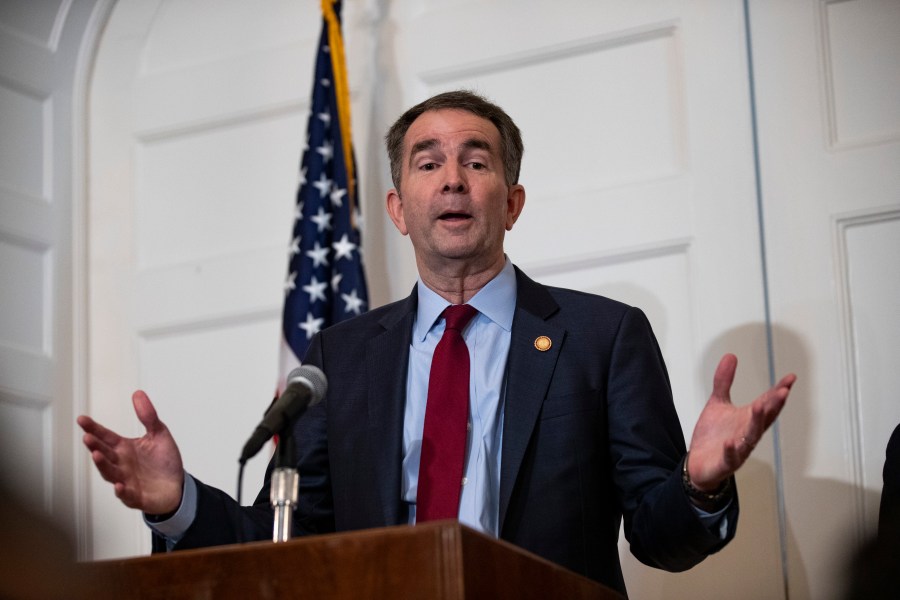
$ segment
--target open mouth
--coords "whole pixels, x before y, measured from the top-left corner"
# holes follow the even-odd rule
[[[440,215],[438,219],[445,221],[460,221],[469,219],[473,218],[469,214],[460,212],[447,212]]]

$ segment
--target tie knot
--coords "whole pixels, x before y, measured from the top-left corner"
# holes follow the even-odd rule
[[[478,311],[473,307],[467,304],[453,305],[449,306],[442,312],[446,322],[445,329],[454,329],[461,332]]]

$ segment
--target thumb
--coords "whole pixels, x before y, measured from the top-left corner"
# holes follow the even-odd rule
[[[165,427],[159,419],[155,408],[146,393],[141,390],[136,390],[132,396],[132,400],[136,415],[149,434],[157,433],[165,428]]]
[[[730,401],[730,389],[734,379],[737,365],[737,357],[731,353],[723,355],[718,365],[714,376],[712,397],[727,401]]]

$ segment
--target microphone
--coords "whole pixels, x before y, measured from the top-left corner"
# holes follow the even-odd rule
[[[239,461],[242,465],[250,458],[256,455],[265,443],[268,440],[292,422],[309,407],[318,403],[324,396],[327,390],[327,380],[325,375],[319,368],[309,365],[303,365],[290,372],[286,380],[287,385],[284,391],[267,412],[243,448]]]

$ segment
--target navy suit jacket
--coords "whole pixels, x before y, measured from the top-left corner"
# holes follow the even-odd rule
[[[599,296],[537,284],[517,269],[517,300],[509,355],[502,444],[499,519],[500,538],[624,592],[617,543],[621,520],[633,554],[646,564],[674,571],[690,568],[733,538],[737,519],[737,497],[730,504],[726,538],[712,534],[700,521],[682,487],[680,473],[685,447],[663,359],[647,319],[640,310]],[[402,437],[409,348],[417,301],[416,291],[407,298],[328,328],[313,338],[305,362],[321,367],[330,381],[326,399],[300,417],[294,433],[301,479],[299,504],[295,517],[295,534],[325,533],[407,523],[407,507],[401,500]],[[224,493],[199,483],[197,519],[177,545],[177,549],[234,542],[240,526],[245,540],[271,537],[268,478],[255,504],[241,509]],[[538,336],[550,337],[552,347],[541,352],[533,344]]]

